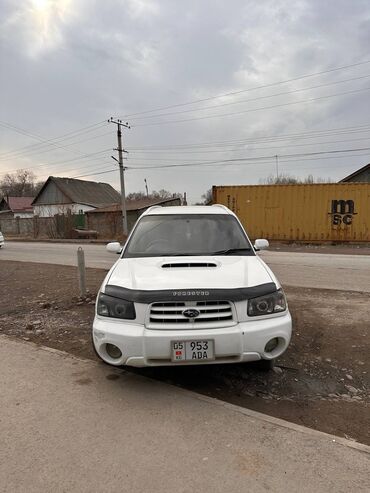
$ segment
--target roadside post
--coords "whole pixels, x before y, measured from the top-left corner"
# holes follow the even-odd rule
[[[83,247],[78,247],[77,254],[78,273],[79,287],[79,292],[81,297],[85,297],[86,295],[86,282],[85,261],[84,252],[82,248]]]

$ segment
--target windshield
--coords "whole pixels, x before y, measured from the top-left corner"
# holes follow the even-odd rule
[[[188,214],[167,214],[165,215],[151,215],[143,217],[138,223],[124,252],[123,257],[185,256],[206,255],[255,255],[249,241],[235,217],[224,214],[206,214],[202,215]]]

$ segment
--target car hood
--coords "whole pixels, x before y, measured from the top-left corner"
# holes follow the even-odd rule
[[[221,256],[199,257],[161,257],[139,258],[125,258],[118,260],[107,277],[106,284],[123,287],[128,289],[143,290],[191,289],[195,288],[220,289],[250,287],[272,282],[276,282],[275,277],[261,259],[257,256]]]

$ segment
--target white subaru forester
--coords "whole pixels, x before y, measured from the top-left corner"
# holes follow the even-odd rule
[[[290,341],[292,324],[284,292],[271,270],[255,252],[268,246],[267,240],[256,240],[254,248],[236,215],[223,205],[183,207],[152,207],[141,216],[123,248],[116,242],[107,245],[108,251],[120,253],[120,257],[106,276],[97,298],[95,319],[93,325],[93,344],[98,355],[106,362],[113,365],[148,366],[229,363],[257,361],[268,368],[287,348]]]

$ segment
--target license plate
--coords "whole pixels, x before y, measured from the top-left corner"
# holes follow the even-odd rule
[[[171,358],[173,362],[190,361],[207,361],[215,359],[214,352],[214,340],[194,340],[192,341],[172,341],[171,346]]]

